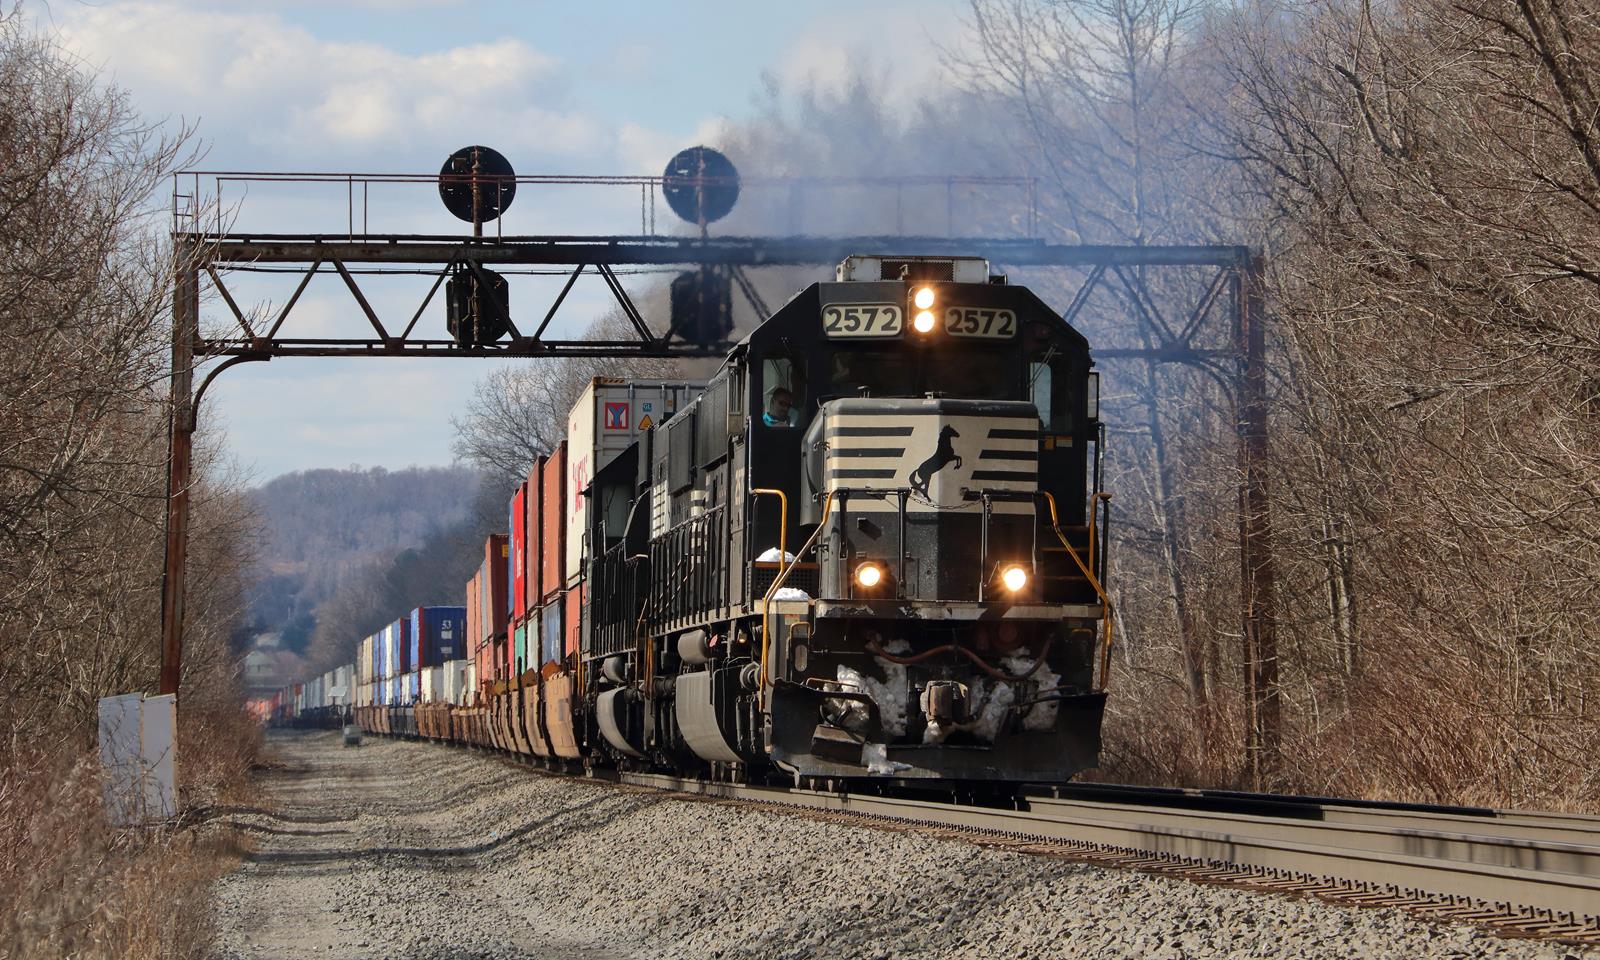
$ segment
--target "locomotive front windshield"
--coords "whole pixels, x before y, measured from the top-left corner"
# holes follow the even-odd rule
[[[804,356],[797,355],[765,360],[761,395],[768,425],[781,418],[790,426],[803,426],[822,403],[841,398],[916,398],[931,394],[966,399],[1033,401],[1048,428],[1053,419],[1065,419],[1067,376],[1052,376],[1052,369],[1064,364],[1043,352],[1026,363],[1016,344],[974,346],[960,343],[921,349],[903,341],[865,346],[837,346],[817,351],[811,358],[816,369],[808,372]],[[791,413],[783,418],[771,415],[774,397],[788,400]]]

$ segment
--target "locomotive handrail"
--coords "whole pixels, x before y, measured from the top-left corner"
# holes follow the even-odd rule
[[[815,531],[797,553],[795,563],[782,567],[764,595],[762,613],[762,631],[761,666],[759,674],[759,685],[764,701],[766,689],[772,685],[768,666],[770,643],[770,608],[773,597],[782,586],[790,572],[815,545],[827,525],[835,491],[828,491],[824,497],[822,513]]]
[[[779,576],[784,576],[788,563],[788,554],[786,548],[788,502],[786,493],[780,489],[770,488],[752,488],[751,493],[758,496],[765,495],[778,497],[780,501],[780,524],[779,549],[780,553]]]
[[[1071,558],[1096,592],[1104,607],[1103,628],[1103,647],[1101,655],[1101,664],[1099,690],[1103,692],[1107,687],[1110,654],[1113,638],[1113,604],[1099,579],[1060,530],[1057,506],[1053,495],[1047,491],[1039,491],[1048,504],[1051,518],[1051,527]],[[1093,518],[1090,514],[1091,548],[1093,544]]]
[[[1099,570],[1100,568],[1096,563],[1096,556],[1098,539],[1096,535],[1096,520],[1102,504],[1109,510],[1109,504],[1112,498],[1112,494],[1105,492],[1097,492],[1093,495],[1088,520],[1089,552],[1089,565],[1092,569]]]

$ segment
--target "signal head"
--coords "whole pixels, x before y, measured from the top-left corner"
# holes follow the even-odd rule
[[[511,204],[516,192],[515,173],[509,161],[496,150],[479,144],[458,149],[445,162],[439,174],[439,190],[442,201],[451,214],[466,222],[481,223],[492,221],[500,217]],[[476,180],[476,208],[474,208],[474,180]]]

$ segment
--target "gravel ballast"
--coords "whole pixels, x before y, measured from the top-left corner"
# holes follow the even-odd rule
[[[540,775],[509,760],[458,749],[377,739],[345,749],[335,733],[286,733],[269,742],[280,765],[262,776],[263,812],[233,815],[256,848],[214,892],[218,957],[456,958],[515,957],[605,960],[612,958],[1133,958],[1501,957],[1600,960],[1600,953],[1544,942],[1503,939],[1476,927],[1433,925],[1391,909],[1356,909],[1145,875],[716,803],[699,802]]]

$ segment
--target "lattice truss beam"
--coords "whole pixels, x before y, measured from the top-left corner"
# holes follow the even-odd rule
[[[1238,353],[1236,344],[1205,346],[1199,338],[1219,297],[1237,282],[1250,261],[1247,249],[1230,246],[1174,246],[1152,247],[1058,245],[1033,241],[896,237],[671,239],[651,236],[498,238],[492,241],[422,236],[177,236],[181,265],[205,275],[233,322],[196,338],[195,359],[265,360],[281,356],[447,356],[451,357],[630,356],[722,356],[731,344],[691,342],[669,323],[647,321],[622,284],[617,267],[682,268],[708,267],[724,271],[757,317],[771,313],[746,271],[774,266],[830,266],[854,253],[891,250],[900,255],[984,256],[1009,267],[1062,267],[1088,271],[1062,315],[1074,323],[1098,290],[1113,288],[1126,309],[1130,304],[1141,324],[1140,342],[1109,345],[1094,352],[1101,357],[1138,356],[1206,365]],[[523,314],[541,318],[525,330],[512,319],[509,335],[494,343],[471,345],[419,335],[419,327],[451,273],[476,273],[482,288],[493,290],[486,272],[491,269],[565,273],[565,281],[552,301]],[[295,335],[294,310],[312,280],[319,275],[338,275],[373,337],[315,338]],[[600,279],[628,322],[629,335],[608,339],[562,340],[546,336],[574,287],[584,276]],[[1168,319],[1149,288],[1145,274],[1157,267],[1209,267],[1208,278],[1180,324]],[[431,285],[409,315],[380,317],[362,285],[396,273],[432,277]],[[244,310],[224,278],[233,272],[278,274],[298,280],[276,311]]]

